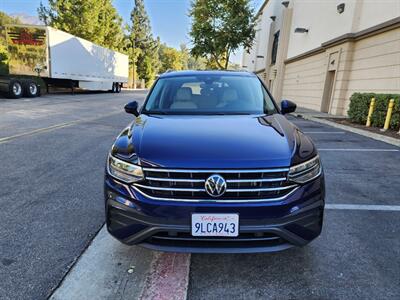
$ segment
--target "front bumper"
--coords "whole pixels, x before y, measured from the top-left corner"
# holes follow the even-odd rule
[[[144,197],[128,186],[120,183],[106,174],[105,183],[105,188],[107,228],[110,234],[122,242],[129,245],[139,245],[156,250],[179,252],[204,253],[238,253],[271,252],[283,250],[295,246],[304,246],[318,236],[322,229],[324,205],[324,180],[323,175],[301,187],[282,201],[272,202],[250,203],[181,203],[174,201],[155,201]],[[239,213],[239,236],[234,238],[191,237],[191,216],[193,212],[202,213]]]

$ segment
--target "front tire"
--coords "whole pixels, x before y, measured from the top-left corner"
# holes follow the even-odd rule
[[[15,80],[11,80],[9,84],[9,88],[8,97],[11,98],[16,99],[22,97],[23,91],[23,89],[22,82],[14,79]]]

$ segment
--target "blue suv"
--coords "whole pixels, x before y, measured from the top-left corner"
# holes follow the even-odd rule
[[[125,106],[126,112],[135,115],[135,119],[117,138],[108,155],[105,178],[106,223],[109,233],[122,242],[129,245],[138,244],[151,249],[180,252],[221,253],[241,253],[278,251],[294,246],[303,246],[318,236],[322,229],[325,193],[323,171],[317,151],[311,139],[285,118],[284,114],[293,112],[297,105],[287,100],[282,100],[280,109],[259,78],[253,74],[245,72],[213,71],[168,72],[160,76],[151,89],[141,109],[135,100]]]

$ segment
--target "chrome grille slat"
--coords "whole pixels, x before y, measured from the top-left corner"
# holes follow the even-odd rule
[[[201,189],[183,188],[167,188],[161,187],[147,186],[140,184],[135,184],[135,186],[140,187],[146,189],[158,190],[163,191],[175,191],[192,192],[204,192],[205,190],[206,189]]]
[[[281,200],[296,190],[298,186],[288,181],[288,174],[289,168],[253,169],[235,169],[231,170],[225,169],[200,169],[196,170],[192,169],[176,169],[150,168],[143,168],[145,180],[134,184],[133,185],[134,190],[145,196],[155,200],[178,201],[199,202],[203,201],[224,202],[245,202],[276,201]],[[218,197],[213,197],[208,194],[205,188],[205,183],[208,176],[219,174],[225,179],[227,187],[225,194]]]
[[[226,182],[229,183],[245,183],[262,182],[275,182],[284,181],[287,179],[284,177],[280,177],[280,178],[262,179],[227,179]]]
[[[281,172],[285,172],[289,171],[289,168],[264,169],[242,169],[244,170],[236,169],[231,169],[233,170],[226,169],[218,170],[208,169],[210,170],[204,169],[167,169],[147,168],[143,168],[143,171],[157,172],[178,173],[270,173]]]
[[[255,192],[272,191],[279,191],[289,189],[296,187],[296,185],[291,185],[289,186],[280,187],[274,188],[264,188],[246,189],[227,189],[226,192]]]
[[[168,178],[150,177],[146,177],[147,180],[157,181],[174,182],[172,181],[179,182],[205,182],[205,179],[184,179],[172,178]]]
[[[158,190],[165,191],[172,191],[193,192],[205,192],[205,189],[182,188],[176,188],[170,187],[172,188],[160,187],[148,186],[140,184],[135,184],[135,186],[140,187],[146,189]],[[280,187],[272,188],[264,188],[244,189],[227,189],[226,192],[252,192],[273,191],[278,191],[293,188],[297,185],[291,185],[289,186]]]

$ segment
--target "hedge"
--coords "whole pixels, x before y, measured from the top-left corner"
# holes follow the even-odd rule
[[[371,117],[371,125],[378,127],[383,127],[385,120],[389,102],[390,99],[394,99],[395,103],[391,120],[390,124],[390,128],[398,131],[400,124],[400,94],[386,94],[364,93],[354,93],[350,99],[350,103],[348,113],[349,118],[353,122],[362,124],[366,124],[371,98],[375,98],[375,106],[374,111]]]

